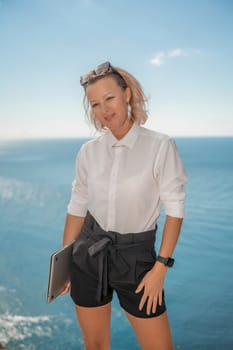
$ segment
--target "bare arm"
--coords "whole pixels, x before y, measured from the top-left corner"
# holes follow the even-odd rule
[[[165,275],[168,268],[163,264],[157,261],[154,266],[145,276],[137,288],[136,292],[140,292],[144,287],[144,292],[140,302],[139,309],[142,309],[147,300],[147,314],[150,314],[151,312],[155,312],[158,299],[161,306],[162,300],[162,292],[164,281]],[[182,219],[174,217],[167,216],[165,222],[159,254],[164,257],[171,257],[175,248],[179,235],[182,223]]]
[[[84,221],[85,217],[76,216],[70,215],[72,214],[67,214],[64,228],[63,239],[63,247],[77,238],[82,228]],[[70,290],[71,285],[70,281],[68,281],[61,295],[63,295],[67,294]]]
[[[160,245],[159,255],[166,257],[171,257],[175,248],[179,235],[183,219],[169,216],[167,216],[166,219],[164,226],[162,238],[161,247]],[[163,263],[162,266],[164,266]]]
[[[63,246],[71,242],[77,238],[82,228],[84,221],[85,218],[84,217],[76,216],[69,214],[67,214],[64,228],[63,239]]]

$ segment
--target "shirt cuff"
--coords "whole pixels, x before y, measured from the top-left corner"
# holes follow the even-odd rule
[[[74,206],[71,204],[70,203],[67,207],[67,213],[71,215],[83,217],[85,217],[87,213],[87,208],[80,207]]]
[[[180,204],[176,205],[178,206],[173,205],[175,206],[165,206],[165,214],[172,217],[183,218],[184,218],[186,213],[185,212],[184,206],[180,206]]]
[[[161,202],[163,207],[166,215],[174,217],[183,218],[185,217],[185,192],[181,192],[181,193],[165,194],[162,195]]]

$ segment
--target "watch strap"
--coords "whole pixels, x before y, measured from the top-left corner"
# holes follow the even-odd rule
[[[162,263],[166,266],[168,267],[172,267],[174,264],[175,260],[173,258],[169,257],[163,257],[159,255],[157,257],[157,261],[161,262]]]

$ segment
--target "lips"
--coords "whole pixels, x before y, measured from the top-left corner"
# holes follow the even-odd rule
[[[113,119],[115,114],[110,114],[112,115],[106,115],[104,118],[105,120],[109,122],[110,121]]]

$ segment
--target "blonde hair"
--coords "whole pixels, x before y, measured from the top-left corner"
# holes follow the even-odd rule
[[[147,109],[146,107],[148,100],[145,95],[142,87],[138,80],[131,74],[121,68],[113,66],[114,69],[124,78],[124,82],[121,77],[116,74],[112,73],[112,72],[97,78],[93,82],[107,76],[111,76],[117,83],[120,86],[124,89],[127,87],[129,87],[131,91],[131,96],[129,104],[131,111],[130,119],[134,122],[140,125],[145,123],[148,117],[147,113]],[[85,113],[86,118],[87,117],[88,121],[95,126],[96,130],[101,131],[107,129],[95,118],[93,113],[85,91],[83,102]]]

